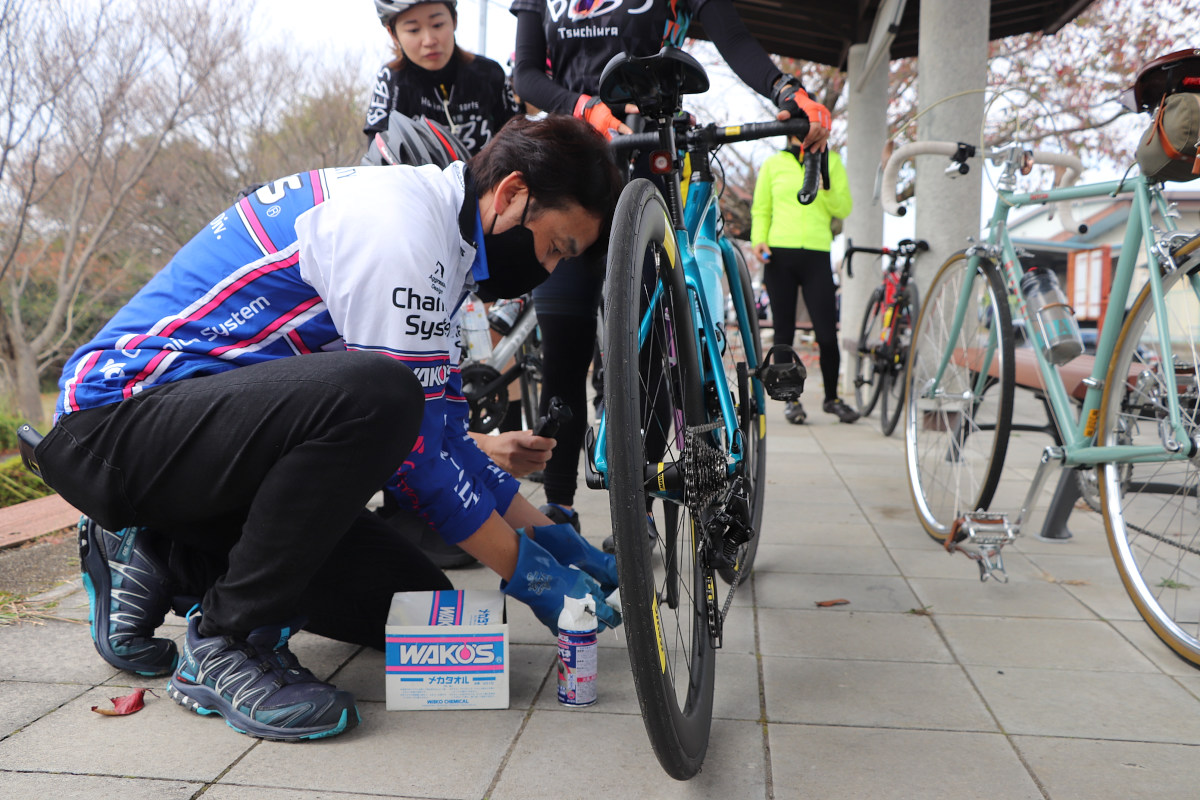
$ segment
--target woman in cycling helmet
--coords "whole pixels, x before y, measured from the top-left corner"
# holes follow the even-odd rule
[[[515,105],[507,88],[504,71],[499,64],[482,56],[469,53],[456,45],[455,36],[457,21],[456,0],[374,0],[377,13],[392,42],[395,58],[383,66],[377,73],[363,131],[370,140],[387,129],[390,111],[413,117],[424,115],[448,127],[471,154],[477,153],[515,112]]]

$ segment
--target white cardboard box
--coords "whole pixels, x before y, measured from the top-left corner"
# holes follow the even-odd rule
[[[509,707],[508,635],[503,594],[498,591],[454,590],[435,592],[403,592],[394,594],[385,630],[386,652],[386,709],[391,710],[464,709],[468,708],[505,709]]]

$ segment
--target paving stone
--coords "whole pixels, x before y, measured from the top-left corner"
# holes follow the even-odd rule
[[[1095,800],[1099,798],[1126,798],[1130,799],[1183,798],[1196,796],[1196,750],[1194,746],[1138,742],[1018,736],[1013,738],[1015,746],[1054,800]]]
[[[829,800],[914,800],[1043,800],[1043,796],[1003,735],[995,734],[776,724],[769,725],[775,796]]]

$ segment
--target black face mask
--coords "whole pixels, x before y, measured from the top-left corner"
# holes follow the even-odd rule
[[[483,245],[489,270],[489,277],[478,281],[477,295],[486,303],[502,298],[515,298],[527,293],[547,279],[549,274],[538,260],[533,232],[524,225],[528,204],[519,224],[501,234],[485,233]]]

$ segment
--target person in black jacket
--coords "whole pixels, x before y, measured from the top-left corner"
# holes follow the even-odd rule
[[[509,9],[517,18],[514,88],[524,101],[549,112],[569,113],[585,119],[601,132],[631,133],[622,118],[636,107],[610,108],[596,96],[601,72],[612,56],[623,51],[639,57],[655,53],[665,44],[682,45],[691,19],[698,18],[725,60],[748,87],[771,100],[779,110],[778,119],[804,115],[813,123],[804,146],[823,150],[830,125],[829,111],[809,98],[796,76],[784,74],[748,31],[729,0],[514,0]],[[557,522],[580,524],[573,506],[577,481],[579,456],[587,424],[586,381],[594,350],[597,310],[602,287],[603,266],[572,259],[533,293],[543,337],[543,398],[560,396],[574,412],[571,423],[560,426],[557,445],[545,470],[544,486],[547,503],[541,510]]]
[[[517,110],[502,68],[497,62],[459,48],[454,40],[457,20],[456,0],[375,0],[376,10],[392,41],[395,57],[377,72],[363,131],[369,140],[387,128],[389,113],[394,110],[409,116],[426,116],[447,126],[472,155],[478,152]]]

